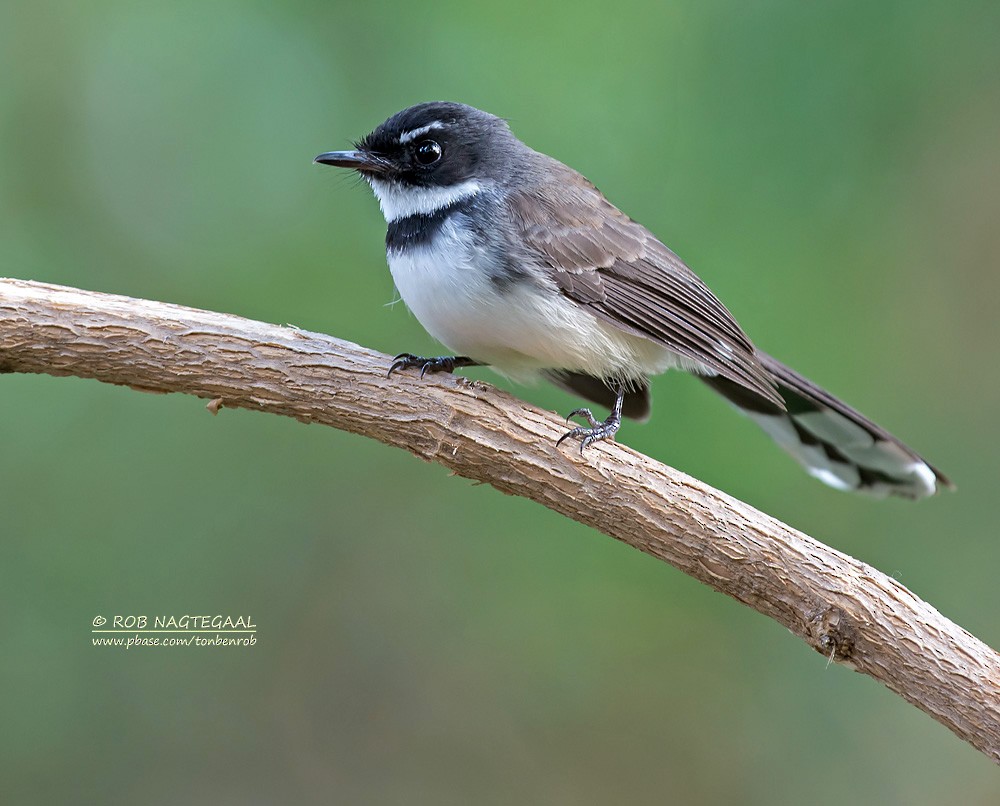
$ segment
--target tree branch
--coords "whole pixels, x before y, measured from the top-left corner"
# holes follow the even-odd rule
[[[0,279],[0,371],[72,375],[148,390],[185,393],[215,401],[210,407],[239,407],[268,412],[351,431],[406,450],[508,494],[524,496],[662,560],[779,622],[823,655],[875,678],[1000,763],[1000,655],[889,577],[696,480],[619,444],[595,444],[582,459],[575,450],[557,451],[553,444],[566,425],[559,419],[488,385],[453,376],[418,379],[411,373],[386,378],[387,356],[328,336],[197,309],[25,281]]]

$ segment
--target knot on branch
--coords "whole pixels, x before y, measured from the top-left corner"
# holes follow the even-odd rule
[[[856,634],[856,630],[851,624],[851,618],[843,609],[832,606],[826,606],[810,614],[806,627],[806,631],[809,642],[818,652],[833,661],[850,664],[854,654]]]

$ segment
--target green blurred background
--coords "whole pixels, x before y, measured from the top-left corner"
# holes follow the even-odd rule
[[[509,118],[522,139],[576,167],[683,256],[728,304],[757,343],[859,406],[952,474],[960,492],[917,504],[851,497],[820,486],[698,382],[680,375],[656,379],[653,422],[623,428],[623,441],[721,488],[894,576],[987,643],[1000,644],[996,494],[1000,216],[1000,7],[997,3],[587,2],[564,4],[237,2],[6,2],[0,5],[0,274],[175,302],[331,333],[390,353],[436,349],[395,297],[381,245],[385,226],[366,187],[310,160],[319,152],[343,147],[400,108],[427,99],[461,100]],[[358,436],[237,410],[210,417],[196,398],[142,394],[85,380],[0,376],[0,798],[7,803],[562,803],[997,803],[1000,777],[987,759],[870,679],[831,665],[777,625],[646,556],[525,501],[509,498]],[[90,644],[95,615],[249,614],[261,630],[254,648],[100,649]],[[517,393],[561,413],[579,401],[541,386]]]

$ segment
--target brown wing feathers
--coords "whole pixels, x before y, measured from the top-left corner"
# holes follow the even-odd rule
[[[566,182],[547,185],[567,190],[560,199],[547,199],[535,191],[514,199],[513,210],[525,244],[550,268],[552,278],[562,292],[611,324],[660,344],[738,384],[784,409],[771,375],[759,360],[752,344],[726,308],[698,278],[650,232],[620,212],[580,175],[570,171]]]

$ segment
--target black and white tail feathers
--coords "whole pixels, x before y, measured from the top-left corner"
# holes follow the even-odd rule
[[[888,432],[851,407],[769,355],[756,350],[756,357],[771,376],[785,405],[785,410],[740,384],[718,375],[698,375],[701,380],[728,399],[735,407],[751,418],[814,477],[836,489],[861,492],[877,497],[893,495],[914,499],[932,495],[942,488],[954,488],[943,474]],[[544,373],[550,381],[595,403],[611,409],[616,395],[604,381],[578,372],[550,370]],[[626,393],[623,414],[628,418],[643,420],[648,417],[651,403],[648,385],[640,384]]]
[[[701,376],[702,380],[757,423],[814,477],[837,489],[863,492],[879,497],[894,495],[915,499],[935,494],[940,487],[953,488],[952,483],[940,472],[888,432],[849,406],[777,360],[758,351],[756,356],[774,378],[786,408],[784,412],[744,387],[720,376]]]

